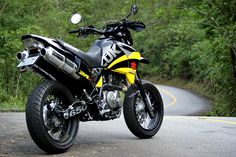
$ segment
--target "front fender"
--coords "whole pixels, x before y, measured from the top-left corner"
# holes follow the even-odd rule
[[[148,59],[141,57],[140,57],[139,61],[141,62],[139,63],[149,64],[150,63]]]

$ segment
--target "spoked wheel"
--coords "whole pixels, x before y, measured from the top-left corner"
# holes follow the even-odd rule
[[[59,83],[55,81],[45,81],[39,85],[34,89],[29,97],[26,110],[26,120],[28,129],[32,138],[37,145],[43,150],[49,153],[60,153],[65,151],[72,146],[76,138],[78,129],[78,125],[79,123],[78,118],[74,118],[66,120],[61,116],[59,116],[58,111],[65,109],[72,104],[74,99],[72,95],[69,90]]]
[[[156,124],[157,124],[160,117],[159,116],[158,109],[156,105],[154,104],[158,103],[157,100],[154,99],[154,97],[149,91],[145,91],[146,95],[147,95],[148,99],[150,99],[152,109],[155,115],[155,118],[151,119],[148,113],[145,108],[145,105],[142,99],[140,94],[138,94],[136,98],[135,109],[135,114],[137,119],[139,123],[142,127],[143,128],[147,130],[151,130],[151,129],[155,128]]]
[[[130,131],[136,136],[140,138],[149,138],[155,135],[159,130],[161,126],[163,118],[164,112],[162,99],[160,94],[156,87],[149,83],[144,81],[143,86],[148,99],[150,102],[152,110],[154,113],[154,118],[150,118],[150,117],[140,94],[138,93],[134,95],[134,94],[137,90],[137,88],[133,86],[127,92],[125,97],[124,106],[124,115],[125,121]]]
[[[71,120],[67,120],[63,118],[58,117],[58,113],[56,113],[56,110],[59,109],[66,109],[66,107],[67,106],[63,105],[69,102],[66,102],[66,98],[62,95],[55,93],[50,93],[46,98],[43,104],[44,104],[43,109],[43,118],[44,124],[51,138],[57,141],[64,141],[69,136],[71,128],[72,121]]]

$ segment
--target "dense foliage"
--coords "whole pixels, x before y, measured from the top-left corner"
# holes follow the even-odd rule
[[[139,0],[139,13],[131,18],[136,19],[144,22],[148,26],[145,31],[138,33],[133,33],[135,47],[139,50],[144,49],[144,56],[150,59],[151,63],[149,66],[143,67],[144,75],[158,75],[159,77],[172,78],[179,77],[204,84],[209,91],[215,94],[217,102],[212,113],[216,115],[236,115],[236,91],[232,60],[230,52],[230,48],[236,46],[236,1],[226,0]],[[18,110],[17,106],[23,106],[26,96],[32,88],[40,79],[30,73],[21,76],[16,68],[17,62],[15,58],[15,53],[23,49],[20,39],[20,35],[30,33],[37,34],[54,38],[60,38],[86,51],[96,37],[92,35],[86,39],[78,39],[74,36],[68,34],[67,31],[76,27],[69,23],[69,18],[73,12],[79,12],[88,23],[100,27],[108,20],[113,19],[120,19],[127,14],[133,1],[123,0],[118,0],[114,1],[106,0],[39,0],[0,0],[0,47],[0,109],[9,105]],[[83,22],[80,26],[84,25]]]

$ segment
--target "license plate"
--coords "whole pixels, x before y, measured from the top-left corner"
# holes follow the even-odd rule
[[[33,65],[37,60],[39,57],[40,56],[36,56],[32,57],[25,59],[22,61],[20,63],[17,67],[19,68],[20,67]]]

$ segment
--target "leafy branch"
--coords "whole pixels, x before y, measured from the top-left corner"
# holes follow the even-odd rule
[[[3,5],[0,11],[0,17],[4,11],[6,6],[8,2],[8,0],[6,0]]]

